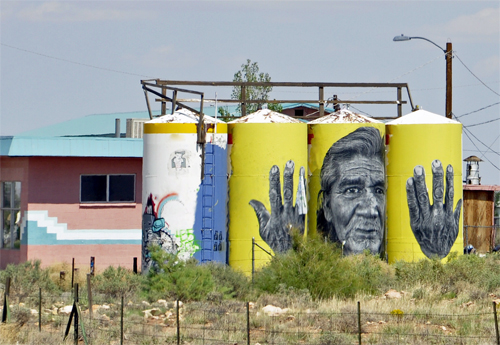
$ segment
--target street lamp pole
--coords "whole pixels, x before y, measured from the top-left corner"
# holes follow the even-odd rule
[[[402,35],[400,36],[395,36],[392,40],[397,42],[402,41],[408,41],[412,39],[421,39],[429,42],[437,47],[445,53],[446,65],[446,90],[445,113],[446,117],[450,119],[452,118],[452,56],[452,43],[447,41],[446,49],[441,48],[441,47],[432,41],[423,37],[411,37]]]

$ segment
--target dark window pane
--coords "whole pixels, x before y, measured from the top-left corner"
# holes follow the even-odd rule
[[[2,198],[3,202],[2,203],[2,207],[6,208],[10,208],[11,206],[11,195],[12,183],[10,182],[5,182],[3,183]]]
[[[109,201],[125,201],[129,202],[131,201],[135,201],[134,185],[135,175],[109,175]]]
[[[2,220],[3,236],[3,240],[2,247],[5,248],[10,248],[11,230],[11,212],[6,210],[5,210],[1,212],[2,214]]]
[[[106,183],[107,177],[104,175],[96,175],[92,176],[81,176],[81,202],[106,202]]]
[[[21,190],[21,182],[13,182],[14,189],[14,193],[13,208],[20,208]]]

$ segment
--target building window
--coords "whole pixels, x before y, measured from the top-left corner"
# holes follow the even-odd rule
[[[87,202],[135,202],[135,174],[128,174],[126,175],[81,175],[80,184],[80,202],[84,203]]]
[[[295,109],[294,113],[296,117],[299,117],[304,116],[304,110],[302,109]]]
[[[1,193],[2,193],[0,202],[1,218],[2,219],[0,232],[1,242],[1,248],[13,248],[18,249],[20,248],[21,234],[21,214],[20,209],[21,201],[20,203],[21,195],[21,182],[1,182]]]

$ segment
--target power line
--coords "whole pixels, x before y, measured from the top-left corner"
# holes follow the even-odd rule
[[[483,159],[484,158],[498,170],[500,171],[500,168],[499,168],[494,164],[485,156],[483,151],[480,150],[477,146],[472,140],[469,136],[469,134],[468,133],[464,131],[464,133],[468,138],[471,142],[482,155]],[[469,130],[468,132],[472,135],[473,135]],[[484,143],[483,144],[484,146]]]
[[[479,109],[465,114],[459,116],[455,116],[456,119],[457,117],[457,119],[474,113],[484,110],[493,106],[496,105],[500,104],[500,102],[497,102],[492,104]]]
[[[56,57],[40,53],[28,50],[13,46],[7,44],[1,43],[1,45],[7,47],[21,51],[37,55],[44,57],[53,59],[70,63],[82,66],[106,71],[111,72],[123,74],[136,76],[148,78],[154,78],[149,76],[133,73],[101,67],[93,65],[78,62],[61,58]]]
[[[499,96],[500,96],[500,94],[495,91],[488,86],[471,71],[459,57],[455,51],[455,55],[465,68],[480,82],[487,88],[495,94]]]
[[[464,127],[468,128],[477,126],[489,123],[500,120],[500,118],[496,118],[498,119],[495,119],[479,123],[465,126]]]

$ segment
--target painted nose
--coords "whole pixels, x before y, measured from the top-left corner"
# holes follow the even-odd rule
[[[370,218],[376,218],[378,215],[378,203],[376,198],[373,192],[369,189],[365,191],[365,196],[362,200],[362,202],[358,209],[358,214]]]

